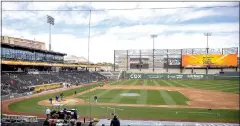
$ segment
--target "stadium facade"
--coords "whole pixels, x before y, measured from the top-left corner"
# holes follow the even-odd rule
[[[204,48],[197,48],[175,49],[160,49],[138,50],[114,50],[114,71],[124,70],[125,71],[135,72],[142,73],[140,72],[161,73],[173,73],[194,74],[192,73],[201,74],[214,74],[225,71],[230,71],[234,72],[239,71],[239,64],[238,51],[239,51],[238,47],[234,47],[230,48],[212,48],[208,49]],[[185,60],[193,64],[187,65]],[[196,60],[195,65],[193,60],[197,59]],[[190,59],[194,57],[196,59]]]
[[[22,46],[26,47],[31,48],[42,50],[46,50],[46,47],[45,42],[42,42],[34,40],[30,40],[22,38],[19,38],[7,36],[1,36],[2,43],[11,44],[15,45]]]

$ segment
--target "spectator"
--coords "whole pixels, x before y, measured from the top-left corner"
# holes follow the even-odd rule
[[[43,126],[49,126],[50,124],[48,120],[49,119],[46,119],[43,124]]]
[[[51,111],[48,107],[46,110],[46,116],[48,120],[51,112]]]
[[[114,115],[113,119],[111,121],[110,126],[120,126],[120,122],[117,117],[117,115]]]

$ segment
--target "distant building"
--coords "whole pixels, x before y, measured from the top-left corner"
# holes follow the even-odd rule
[[[83,57],[79,57],[72,55],[68,55],[64,57],[64,63],[77,64],[87,64],[88,62],[88,60],[87,59]]]
[[[101,65],[101,70],[108,71],[113,71],[113,66]]]
[[[18,38],[6,36],[2,36],[1,39],[1,43],[11,44],[14,45],[26,47],[36,49],[42,50],[46,50],[46,46],[44,42],[42,42],[34,40],[29,40],[22,38]]]

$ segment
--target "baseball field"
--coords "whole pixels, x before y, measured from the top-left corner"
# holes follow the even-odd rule
[[[64,104],[64,108],[77,108],[81,117],[90,117],[105,118],[111,117],[111,113],[115,112],[120,118],[125,119],[157,120],[167,120],[190,121],[219,122],[239,122],[239,80],[170,80],[146,79],[142,81],[138,79],[131,79],[129,80],[113,81],[108,83],[102,87],[99,86],[100,83],[76,87],[69,89],[59,89],[55,91],[49,91],[45,93],[38,94],[28,97],[14,99],[2,102],[3,108],[2,112],[8,114],[14,114],[35,115],[41,117],[45,117],[44,113],[47,107],[52,106],[48,100],[51,96],[53,98],[61,93],[64,93],[64,98],[58,102]],[[95,96],[99,97],[97,101],[92,98]],[[77,92],[76,96],[74,93],[75,89]],[[55,99],[53,103],[56,103]]]

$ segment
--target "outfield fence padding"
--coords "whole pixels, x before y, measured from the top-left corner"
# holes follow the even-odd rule
[[[126,73],[125,76],[126,78],[133,79],[214,79],[214,76],[212,75],[196,74],[152,74],[136,73]]]
[[[235,77],[230,76],[226,77],[219,75],[215,75],[199,74],[159,74],[155,73],[157,74],[151,73],[152,74],[142,73],[125,73],[123,72],[122,76],[124,77],[122,78],[135,79],[180,79],[181,81],[181,79],[185,80],[183,79],[190,80],[201,80],[199,79],[206,80],[235,80],[239,78],[239,75],[238,77],[234,76]]]

